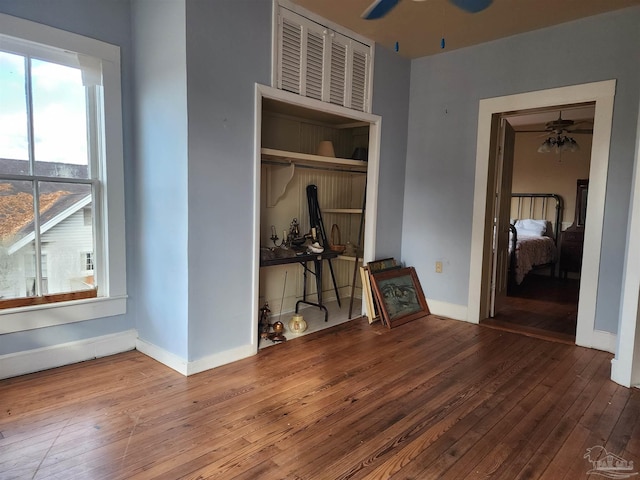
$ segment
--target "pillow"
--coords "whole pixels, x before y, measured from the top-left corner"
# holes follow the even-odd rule
[[[517,220],[515,224],[516,230],[519,235],[537,236],[543,236],[547,231],[547,220],[521,219],[523,220]]]

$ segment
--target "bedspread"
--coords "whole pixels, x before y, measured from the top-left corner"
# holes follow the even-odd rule
[[[527,273],[531,271],[534,267],[555,262],[557,251],[553,239],[545,236],[534,236],[518,235],[516,245],[515,259],[516,261],[514,276],[517,285],[521,284]],[[511,255],[512,242],[509,242],[509,252]]]

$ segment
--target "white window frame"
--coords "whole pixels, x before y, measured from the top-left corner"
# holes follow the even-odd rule
[[[102,186],[96,194],[101,196],[100,211],[95,212],[100,219],[96,233],[102,237],[102,248],[93,254],[100,261],[102,276],[98,285],[98,297],[94,298],[0,310],[0,334],[22,331],[118,315],[126,313],[126,282],[124,190],[120,48],[104,42],[0,13],[0,46],[4,35],[95,58],[101,61],[102,70],[103,114],[101,128],[103,141],[99,146],[100,163],[98,177]]]

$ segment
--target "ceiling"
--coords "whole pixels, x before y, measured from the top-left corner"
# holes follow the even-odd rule
[[[403,0],[388,14],[380,20],[363,20],[360,15],[374,0],[290,0],[324,18],[343,26],[392,50],[398,41],[398,54],[407,58],[416,58],[453,50],[606,12],[640,4],[640,0],[494,0],[491,6],[482,12],[472,14],[462,11],[445,0],[429,0],[419,1]],[[445,49],[441,48],[441,38],[445,38]]]
[[[563,120],[572,120],[582,128],[592,128],[595,112],[595,107],[593,104],[583,105],[585,104],[542,109],[535,111],[516,112],[504,115],[516,131],[536,129],[544,130],[545,124],[556,120],[561,116]]]

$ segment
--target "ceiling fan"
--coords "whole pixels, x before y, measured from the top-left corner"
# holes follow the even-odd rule
[[[591,121],[587,120],[576,122],[572,120],[562,118],[562,112],[560,111],[558,119],[550,121],[545,123],[545,129],[529,130],[517,130],[520,132],[539,132],[547,134],[554,133],[558,135],[562,134],[563,132],[581,134],[593,134],[593,128],[573,128],[584,123],[592,123]]]
[[[376,0],[362,13],[362,18],[369,20],[382,18],[398,4],[400,0]],[[461,9],[470,13],[477,13],[487,8],[491,4],[493,0],[447,0],[451,3]],[[424,0],[413,0],[416,1],[426,1]]]

